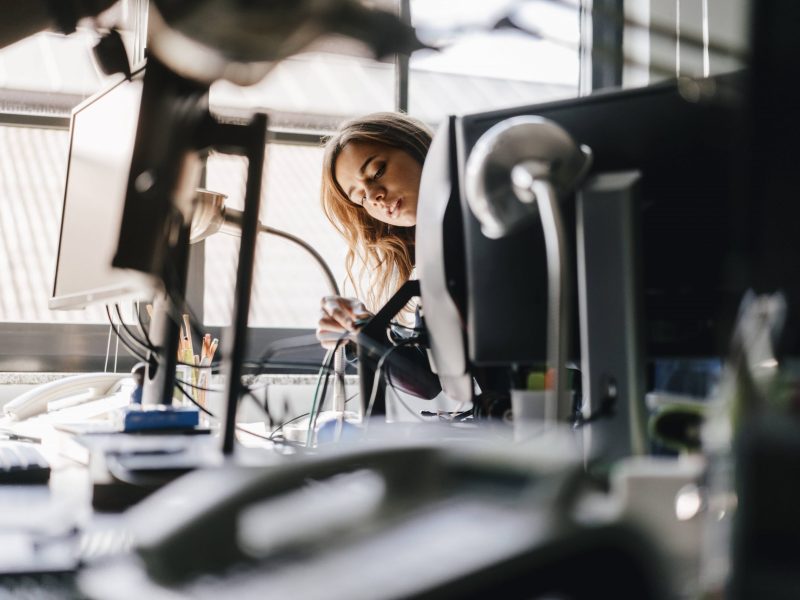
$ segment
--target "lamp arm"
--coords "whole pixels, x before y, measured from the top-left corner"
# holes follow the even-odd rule
[[[537,201],[545,240],[548,281],[547,338],[547,355],[548,367],[554,369],[554,385],[546,397],[545,418],[548,423],[564,421],[569,413],[570,402],[567,393],[566,369],[567,347],[570,337],[569,330],[568,305],[570,296],[568,271],[568,251],[561,212],[558,202],[558,197],[550,181],[532,177],[530,189]]]
[[[262,232],[286,239],[300,246],[310,254],[311,254],[325,274],[329,286],[332,293],[337,296],[341,295],[338,285],[330,268],[320,254],[309,244],[300,238],[284,231],[280,230],[260,224],[259,228]]]

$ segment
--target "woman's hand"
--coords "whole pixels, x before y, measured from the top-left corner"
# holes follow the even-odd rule
[[[321,301],[322,314],[316,331],[316,335],[322,346],[327,349],[333,349],[347,332],[355,332],[360,328],[364,319],[368,319],[372,316],[361,301],[356,298],[346,298],[338,296],[326,296]]]

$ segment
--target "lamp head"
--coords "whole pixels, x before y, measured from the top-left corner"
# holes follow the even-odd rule
[[[466,191],[468,204],[481,225],[482,232],[489,238],[497,239],[517,230],[538,218],[536,198],[532,190],[533,180],[547,181],[559,195],[566,194],[575,188],[588,170],[591,163],[591,150],[586,146],[578,146],[564,129],[552,121],[536,116],[519,116],[502,121],[485,132],[475,145],[466,164]]]
[[[224,194],[203,189],[197,189],[196,194],[194,208],[190,230],[190,243],[196,243],[216,233],[222,229],[225,224],[225,200],[228,197]]]

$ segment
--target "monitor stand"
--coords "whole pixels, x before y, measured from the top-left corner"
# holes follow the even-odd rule
[[[641,337],[640,298],[641,282],[639,261],[641,246],[638,236],[641,229],[636,226],[638,208],[637,203],[640,173],[633,171],[599,175],[589,180],[577,194],[577,257],[582,383],[584,395],[584,417],[592,421],[584,427],[585,434],[584,445],[589,456],[611,460],[645,452],[644,397],[644,375]]]
[[[164,405],[171,404],[175,388],[175,375],[180,332],[179,326],[174,318],[175,314],[170,317],[170,310],[174,313],[180,312],[174,307],[170,306],[170,299],[164,294],[160,294],[154,299],[149,331],[150,340],[158,352],[148,352],[148,365],[143,386],[142,402],[143,406]]]

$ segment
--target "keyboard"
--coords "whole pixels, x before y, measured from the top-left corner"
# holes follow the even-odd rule
[[[0,484],[34,484],[47,483],[50,476],[50,465],[38,449],[29,443],[8,441],[0,441]]]

